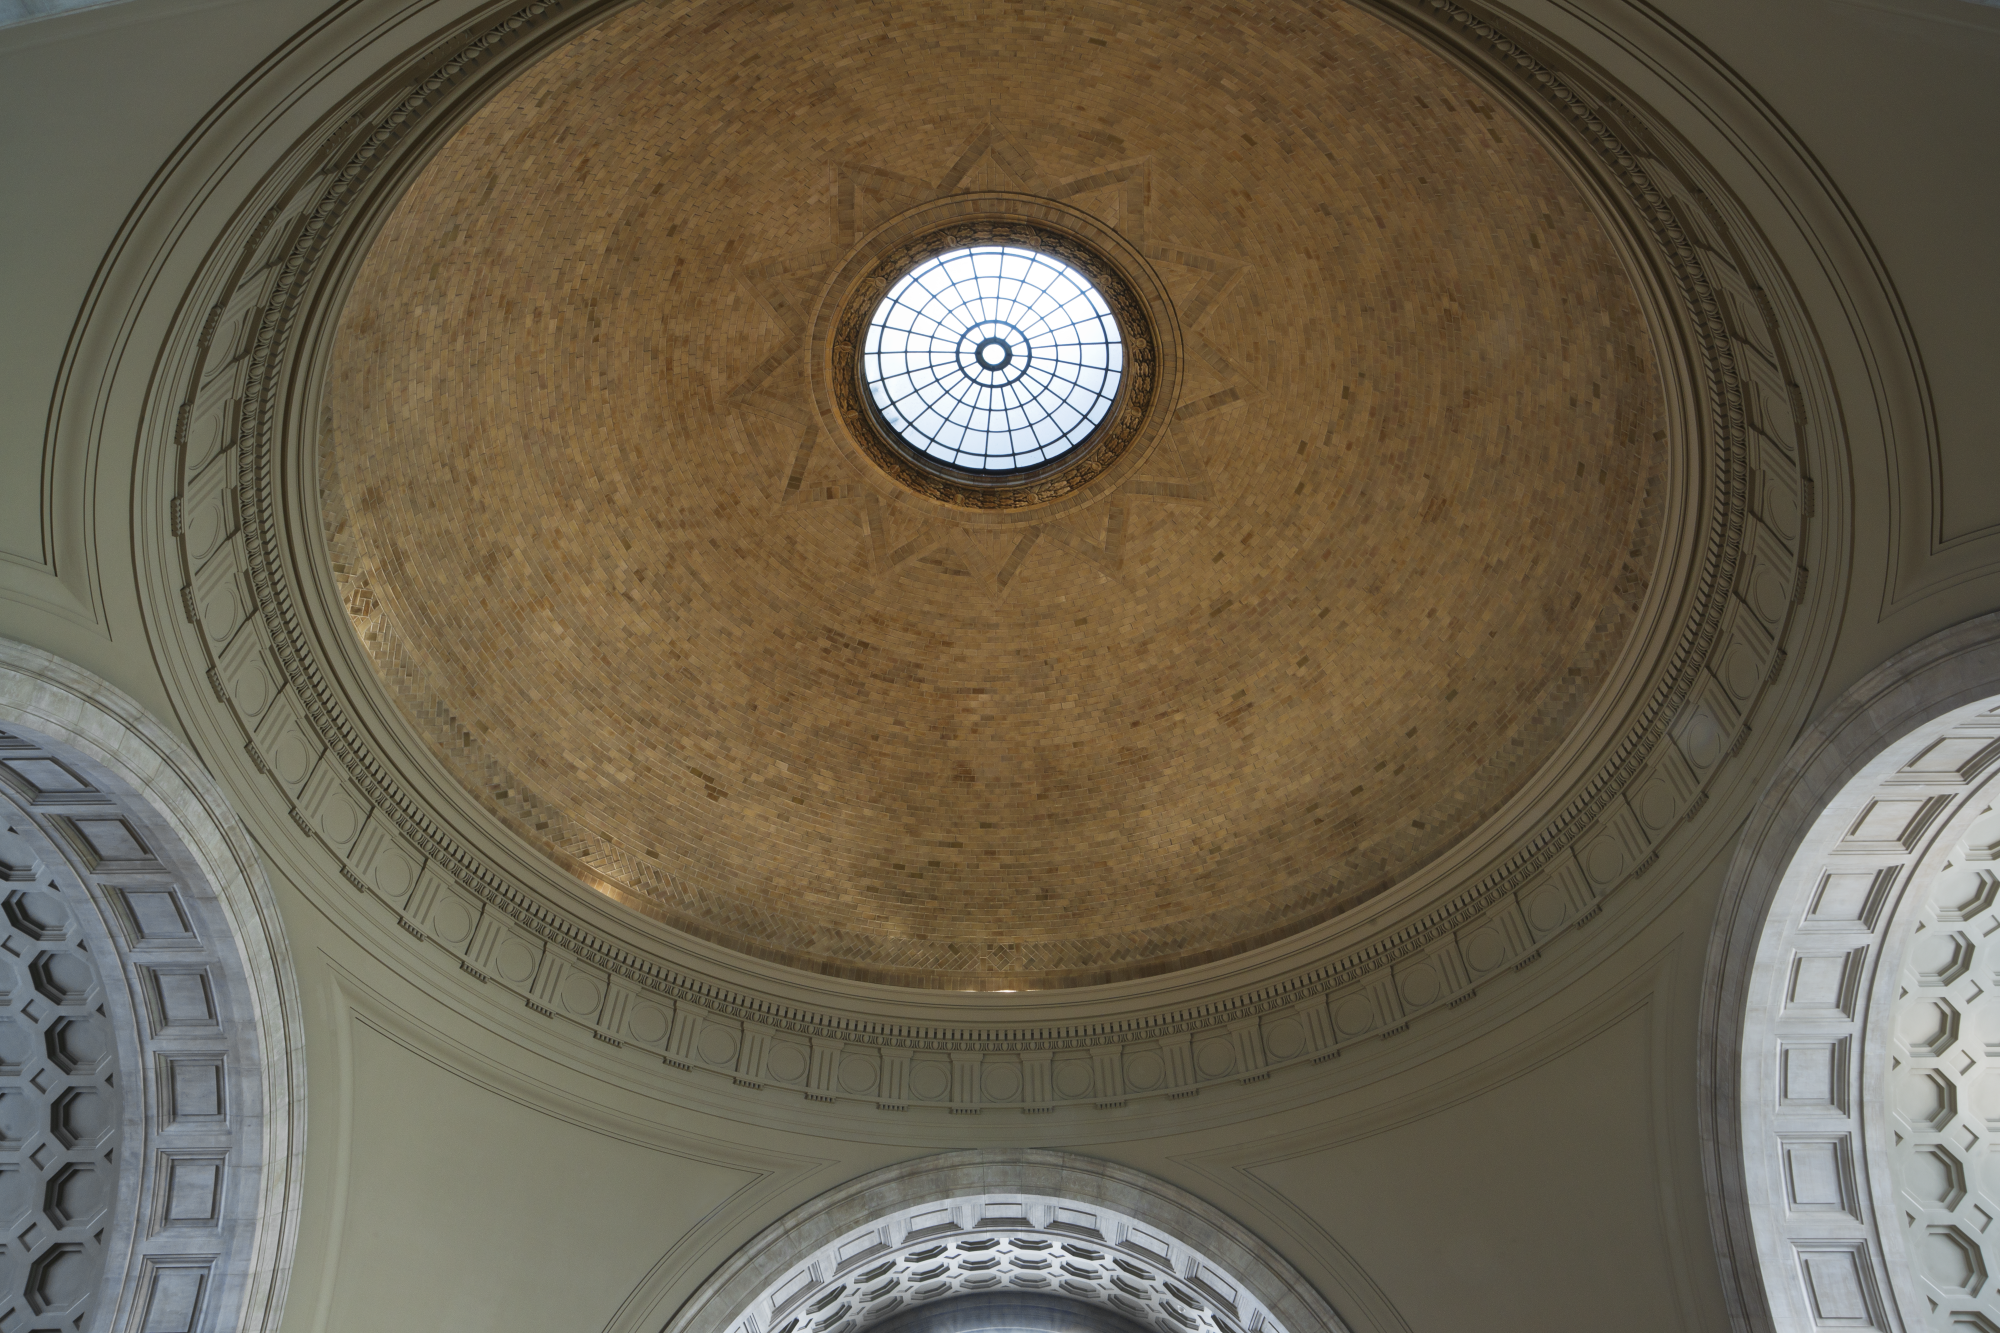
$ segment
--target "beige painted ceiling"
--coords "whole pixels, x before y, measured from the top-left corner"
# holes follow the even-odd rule
[[[1196,3],[1068,12],[963,3],[627,9],[504,88],[424,170],[366,258],[344,313],[325,399],[321,451],[328,546],[354,625],[407,719],[483,804],[590,884],[673,926],[755,955],[838,975],[918,986],[1033,989],[1157,973],[1242,951],[1353,908],[1456,844],[1520,788],[1578,721],[1627,637],[1653,569],[1666,482],[1661,393],[1640,311],[1607,236],[1536,139],[1443,62],[1362,13]],[[1179,308],[1187,369],[1175,425],[1134,482],[1058,519],[999,530],[930,519],[817,431],[799,339],[834,265],[875,226],[937,195],[978,190],[1056,196],[1118,228],[1147,257]]]

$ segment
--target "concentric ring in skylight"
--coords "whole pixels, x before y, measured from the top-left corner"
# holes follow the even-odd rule
[[[1053,255],[1012,246],[977,246],[948,251],[924,262],[893,285],[871,317],[862,349],[861,374],[880,417],[911,447],[940,462],[974,472],[1003,473],[1035,468],[1058,459],[1084,443],[1110,413],[1125,368],[1119,325],[1088,275]]]

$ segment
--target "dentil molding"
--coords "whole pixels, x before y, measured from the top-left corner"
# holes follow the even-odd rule
[[[1176,1096],[1334,1057],[1351,1044],[1393,1036],[1531,963],[1700,828],[1709,792],[1741,779],[1733,764],[1754,729],[1803,709],[1824,647],[1813,635],[1786,674],[1808,607],[1831,604],[1805,557],[1841,540],[1815,506],[1815,485],[1841,458],[1836,398],[1801,302],[1742,206],[1664,121],[1544,38],[1531,45],[1494,19],[1450,4],[1380,0],[1373,11],[1462,66],[1537,130],[1586,191],[1622,253],[1651,324],[1668,393],[1675,471],[1661,566],[1622,674],[1528,795],[1463,848],[1391,893],[1364,922],[1334,922],[1241,958],[1160,979],[1065,996],[1064,1018],[1021,1023],[998,995],[971,1002],[803,978],[665,931],[581,888],[472,807],[422,749],[369,671],[333,594],[316,512],[315,391],[346,285],[381,221],[434,149],[512,75],[616,6],[584,0],[490,7],[478,23],[405,54],[293,143],[238,207],[189,291],[160,355],[138,502],[142,561],[175,574],[148,600],[169,679],[206,682],[180,702],[286,816],[328,875],[498,996],[555,1019],[563,1033],[651,1054],[666,1079],[695,1075],[865,1106],[1046,1111]]]

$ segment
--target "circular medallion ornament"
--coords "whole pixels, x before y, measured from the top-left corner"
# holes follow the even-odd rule
[[[827,288],[818,334],[825,352],[822,402],[846,439],[899,492],[948,507],[970,521],[1004,521],[1055,505],[1082,503],[1136,466],[1162,430],[1178,370],[1178,339],[1171,304],[1147,265],[1114,231],[1053,201],[1002,195],[962,197],[921,207],[889,222],[855,250]]]

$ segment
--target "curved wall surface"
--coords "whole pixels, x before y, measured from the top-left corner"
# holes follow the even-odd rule
[[[1324,1303],[1283,1327],[1760,1327],[1768,1317],[1753,1227],[1705,1201],[1703,1125],[1727,1060],[1698,1059],[1705,951],[1744,819],[1825,696],[1933,629],[2000,603],[1977,522],[1933,505],[1967,401],[1917,355],[1959,326],[1909,293],[1935,290],[1904,247],[1892,272],[1852,201],[1881,197],[1826,111],[1788,123],[1816,75],[1870,45],[1857,7],[1797,12],[1758,53],[1731,44],[1768,16],[1522,4],[1505,13],[1382,2],[1347,17],[1398,31],[1536,143],[1594,213],[1633,290],[1663,383],[1669,478],[1659,557],[1631,646],[1529,785],[1454,844],[1347,914],[1171,973],[1026,994],[879,986],[740,952],[627,908],[495,816],[410,723],[353,632],[354,604],[326,544],[319,450],[337,323],[385,219],[452,133],[620,7],[585,3],[221,10],[134,3],[31,26],[37,46],[0,49],[17,89],[124,69],[134,102],[198,86],[201,102],[91,218],[59,299],[24,281],[39,343],[63,349],[30,426],[7,428],[8,466],[33,476],[0,564],[0,628],[89,666],[128,690],[130,741],[94,739],[60,689],[0,729],[174,779],[222,833],[180,831],[237,939],[282,941],[215,991],[282,1060],[238,1061],[266,1165],[240,1208],[256,1257],[218,1262],[206,1294],[288,1327],[664,1328],[759,1235],[833,1190],[936,1152],[1072,1149],[1221,1211]],[[1103,31],[1015,16],[1078,59],[1121,38],[1112,12]],[[1966,33],[1940,70],[1987,38],[1981,22],[1910,12],[1888,30]],[[77,148],[156,138],[114,118],[69,131]],[[185,1228],[161,1228],[142,1243],[183,1258],[201,1251]],[[205,43],[174,74],[157,54],[196,31]],[[128,1120],[149,1092],[122,1078]]]
[[[845,1112],[883,1105],[1112,1107],[1305,1065],[1468,1000],[1644,875],[1673,848],[1716,836],[1708,794],[1743,779],[1742,743],[1786,728],[1810,698],[1815,639],[1793,640],[1806,599],[1833,595],[1811,572],[1839,560],[1832,525],[1813,520],[1815,485],[1839,485],[1838,420],[1831,382],[1781,273],[1701,164],[1580,72],[1557,72],[1504,33],[1461,11],[1384,11],[1479,77],[1541,136],[1600,211],[1645,308],[1670,384],[1668,538],[1636,638],[1538,780],[1461,843],[1360,910],[1229,960],[1053,999],[963,993],[910,998],[749,959],[605,903],[468,801],[391,704],[357,643],[320,541],[318,439],[335,314],[378,226],[432,153],[498,88],[595,21],[591,8],[528,6],[447,54],[415,86],[374,90],[292,148],[205,268],[203,295],[184,307],[151,424],[169,513],[154,584],[182,578],[165,607],[183,672],[212,686],[190,699],[344,876],[410,930],[498,990],[692,1074],[792,1087]]]

